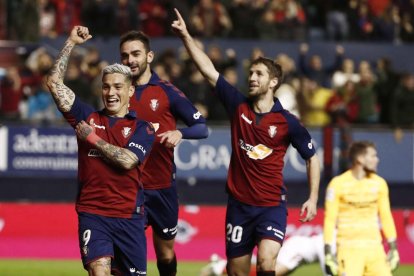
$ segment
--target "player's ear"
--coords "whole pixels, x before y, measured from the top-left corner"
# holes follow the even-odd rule
[[[277,86],[279,81],[278,78],[272,78],[270,81],[270,87],[272,90]]]
[[[153,61],[154,57],[154,53],[153,51],[149,51],[147,54],[147,63],[149,63],[149,64]]]
[[[132,98],[132,94],[133,95],[135,91],[135,87],[131,84],[129,88],[128,94],[130,98],[131,96]]]

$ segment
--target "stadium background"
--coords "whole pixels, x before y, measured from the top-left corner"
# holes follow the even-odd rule
[[[76,140],[72,131],[58,118],[45,116],[40,119],[23,112],[16,117],[7,115],[4,103],[11,97],[10,92],[4,84],[11,68],[26,65],[32,53],[46,53],[52,57],[56,56],[65,39],[65,33],[71,24],[85,23],[85,16],[74,16],[93,5],[104,15],[108,10],[108,5],[116,9],[116,1],[12,1],[0,0],[0,101],[1,105],[0,140],[0,258],[78,259],[76,215],[72,206],[76,193]],[[401,37],[401,31],[391,37],[378,33],[369,37],[353,36],[331,38],[326,30],[327,22],[316,22],[317,14],[326,15],[338,8],[312,1],[286,1],[302,5],[304,16],[292,26],[276,22],[274,37],[233,32],[198,35],[207,50],[216,46],[222,53],[221,60],[231,62],[238,76],[237,84],[243,87],[245,83],[245,65],[249,60],[254,49],[259,48],[266,56],[273,57],[284,52],[298,64],[301,42],[309,43],[309,55],[320,55],[325,65],[334,63],[336,46],[340,44],[345,48],[344,57],[352,59],[357,64],[365,60],[374,67],[379,59],[386,58],[390,60],[396,73],[414,74],[414,64],[411,57],[414,50],[413,44]],[[208,139],[200,141],[183,141],[176,150],[178,186],[181,206],[179,234],[177,238],[178,259],[207,261],[213,252],[224,256],[223,229],[225,196],[224,187],[230,151],[228,123],[222,118],[213,116],[223,111],[211,109],[209,124],[211,134]],[[355,123],[346,126],[350,139],[369,139],[376,142],[381,160],[378,172],[389,181],[391,204],[398,231],[402,263],[414,265],[414,200],[414,133],[411,126],[403,126],[404,136],[396,140],[394,124],[378,122],[369,124]],[[331,124],[310,128],[324,166],[321,187],[318,217],[311,223],[302,225],[297,222],[298,208],[306,198],[307,186],[303,162],[291,148],[286,158],[285,179],[288,188],[290,208],[288,234],[310,235],[322,230],[324,190],[331,176],[340,171],[341,149],[345,146],[340,125]],[[169,62],[167,57],[182,58],[182,44],[168,32],[169,7],[185,5],[179,1],[118,1],[127,3],[139,12],[140,19],[131,24],[137,28],[148,28],[143,19],[148,5],[153,9],[161,6],[166,13],[163,33],[152,33],[152,47],[158,57],[163,56],[156,65]],[[107,29],[114,21],[103,22],[95,16],[95,22],[87,21],[93,27],[92,34],[98,34],[79,51],[77,59],[90,55],[94,51],[99,52],[99,61],[118,62],[118,36],[121,30]],[[35,90],[28,84],[32,91],[22,89],[21,102],[28,102]],[[399,4],[401,17],[408,1],[377,1],[377,3]],[[39,22],[52,11],[54,18],[48,29]],[[288,36],[280,30],[290,26],[292,31],[298,29],[297,36]],[[180,1],[186,3],[189,12],[199,1]],[[229,11],[233,1],[220,1]],[[154,260],[153,251],[149,241],[149,259]],[[246,22],[238,20],[232,24],[246,26]],[[268,1],[251,1],[266,6]],[[360,5],[376,1],[355,1]],[[382,18],[378,10],[373,18]],[[186,93],[198,93],[199,91],[186,91]],[[77,9],[67,12],[72,8],[77,5]],[[64,21],[62,15],[69,18]]]

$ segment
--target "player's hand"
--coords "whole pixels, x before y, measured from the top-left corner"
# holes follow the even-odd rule
[[[94,145],[99,138],[99,136],[97,136],[96,131],[94,125],[94,121],[92,118],[89,124],[84,121],[83,120],[76,125],[75,130],[77,136],[80,140],[89,142]]]
[[[176,8],[174,8],[175,14],[176,12],[177,19],[173,21],[172,25],[171,25],[174,32],[175,33],[179,36],[183,37],[188,34],[188,31],[184,20],[179,12]]]
[[[310,199],[308,199],[302,206],[300,213],[300,219],[298,219],[302,222],[305,222],[310,221],[316,216],[317,212],[317,205],[315,201]]]
[[[390,242],[389,245],[390,249],[387,255],[387,261],[389,262],[391,270],[393,271],[398,267],[400,259],[398,251],[396,246],[396,242],[394,241],[392,242]]]
[[[75,44],[81,44],[93,37],[89,34],[89,31],[87,27],[79,26],[74,26],[72,30],[69,37],[69,40]]]
[[[330,275],[334,276],[338,274],[338,265],[336,259],[332,254],[333,253],[326,253],[325,256],[325,272],[329,275]]]
[[[163,144],[168,148],[173,148],[178,145],[178,144],[181,140],[183,135],[182,135],[181,131],[177,130],[169,130],[171,131],[167,131],[158,135],[158,137],[161,137],[160,143]]]

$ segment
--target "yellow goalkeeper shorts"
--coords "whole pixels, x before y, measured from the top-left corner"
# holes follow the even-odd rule
[[[337,252],[338,268],[338,275],[355,276],[362,276],[360,275],[369,276],[392,276],[391,272],[390,267],[386,259],[386,255],[384,249],[382,245],[378,246],[372,247],[346,247],[338,248]]]

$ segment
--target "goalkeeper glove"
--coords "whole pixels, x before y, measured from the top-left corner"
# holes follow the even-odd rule
[[[400,260],[398,251],[396,247],[396,243],[394,240],[393,242],[389,242],[389,251],[387,257],[387,261],[388,261],[390,265],[391,271],[394,271],[398,266]]]
[[[338,265],[335,256],[331,253],[331,249],[329,245],[325,245],[325,270],[328,275],[330,275],[334,276],[338,274]]]

